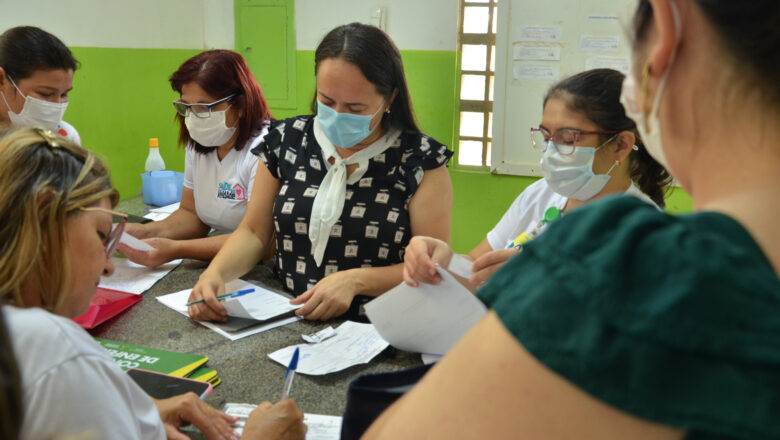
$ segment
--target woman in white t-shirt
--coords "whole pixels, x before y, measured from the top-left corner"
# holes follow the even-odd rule
[[[0,35],[0,126],[27,127],[42,126],[80,145],[81,141],[79,134],[73,126],[62,120],[69,102],[68,95],[72,88],[73,77],[78,64],[67,46],[55,36],[39,28],[31,26],[19,26],[7,30]]]
[[[258,159],[251,151],[263,139],[272,116],[259,86],[242,55],[226,50],[209,50],[201,53],[185,61],[170,79],[173,89],[180,93],[181,98],[174,102],[180,127],[180,143],[186,146],[185,177],[180,208],[162,221],[127,226],[128,233],[149,243],[155,250],[144,252],[120,244],[118,250],[134,262],[153,267],[178,258],[209,260],[215,256],[230,233],[237,227],[244,215],[254,182]],[[223,234],[207,236],[212,229]]]
[[[619,100],[624,74],[610,69],[596,69],[583,72],[563,80],[552,86],[544,99],[542,123],[531,130],[532,147],[543,154],[540,162],[544,177],[526,188],[516,199],[499,222],[467,256],[472,262],[470,278],[464,283],[473,288],[487,280],[493,272],[522,248],[522,244],[536,237],[555,219],[577,207],[608,195],[625,194],[637,197],[659,207],[664,207],[664,195],[671,182],[671,177],[665,169],[649,155],[637,135],[635,123],[627,117]],[[419,281],[436,284],[441,280],[436,271],[437,265],[448,267],[454,253],[447,243],[428,237],[413,237],[407,248],[405,256],[404,280],[412,286]]]
[[[231,425],[235,419],[209,406],[193,393],[160,400],[151,399],[87,333],[70,319],[86,313],[101,275],[110,276],[115,270],[110,256],[123,231],[124,221],[112,228],[112,208],[119,196],[111,186],[107,169],[93,154],[69,141],[42,128],[27,128],[9,133],[0,140],[0,218],[4,219],[0,234],[0,302],[21,377],[22,409],[21,439],[76,438],[146,439],[187,438],[176,429],[184,422],[193,423],[211,439],[235,438]],[[303,438],[305,431],[301,414],[290,399],[274,404],[264,403],[249,416],[252,429],[244,431],[244,438]]]

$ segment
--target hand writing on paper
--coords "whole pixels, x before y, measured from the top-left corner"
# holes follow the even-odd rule
[[[190,422],[197,427],[210,439],[231,439],[236,437],[231,426],[237,419],[213,408],[199,398],[196,394],[190,392],[179,396],[161,400],[153,399],[165,427],[167,438],[174,440],[185,440],[189,438],[177,430],[183,422]]]
[[[142,240],[156,249],[145,251],[134,249],[122,243],[118,244],[116,250],[127,257],[132,262],[143,265],[150,268],[155,268],[174,259],[178,258],[175,251],[176,245],[176,241],[165,238],[157,237]]]
[[[208,269],[201,274],[197,283],[193,289],[189,297],[188,302],[204,300],[205,302],[187,307],[189,315],[192,319],[199,320],[220,321],[224,322],[227,321],[227,312],[216,297],[225,293],[225,283],[219,275],[212,274]]]
[[[510,248],[508,249],[501,249],[487,252],[476,259],[472,267],[473,273],[469,280],[469,282],[475,285],[479,285],[485,283],[492,275],[496,271],[507,261],[514,256],[518,254],[517,248]]]
[[[258,405],[250,414],[247,421],[241,438],[246,440],[263,439],[296,440],[303,440],[307,431],[307,427],[303,422],[303,413],[301,413],[292,399],[285,399],[273,405],[269,402],[264,402]]]
[[[416,236],[411,239],[405,251],[403,277],[404,281],[411,286],[417,287],[419,282],[430,284],[437,284],[441,282],[441,277],[437,272],[437,267],[448,267],[453,254],[452,250],[447,243],[441,240],[430,237],[422,236]]]
[[[354,271],[360,269],[354,269],[334,273],[325,277],[313,287],[296,298],[292,299],[290,303],[296,305],[306,303],[303,307],[296,310],[296,314],[304,317],[308,320],[319,320],[323,321],[341,315],[348,310],[352,301],[359,290]]]

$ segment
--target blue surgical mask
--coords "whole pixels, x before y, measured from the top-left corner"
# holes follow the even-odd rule
[[[592,198],[602,190],[610,178],[610,174],[617,162],[604,174],[595,175],[593,171],[593,165],[596,149],[601,148],[583,147],[575,147],[572,155],[562,155],[550,140],[540,162],[545,180],[555,192],[565,197],[580,200],[588,200]]]
[[[327,138],[336,146],[349,149],[372,134],[374,130],[370,126],[371,119],[382,110],[383,103],[375,113],[371,115],[358,115],[347,113],[340,113],[329,107],[317,100],[318,110],[317,116],[319,124]]]

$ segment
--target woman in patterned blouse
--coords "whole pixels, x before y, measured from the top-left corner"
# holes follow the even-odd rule
[[[189,307],[193,319],[226,320],[226,311],[215,298],[225,291],[224,283],[248,272],[276,236],[276,269],[279,279],[295,295],[294,304],[306,304],[295,312],[310,320],[324,320],[350,312],[347,317],[357,316],[360,303],[401,283],[404,248],[413,235],[430,235],[449,242],[452,189],[445,165],[453,154],[443,145],[421,133],[415,121],[399,51],[387,35],[377,28],[357,23],[337,27],[326,35],[315,52],[316,94],[311,108],[317,114],[273,122],[263,142],[252,151],[264,162],[259,164],[251,200],[245,218],[200,278],[190,297],[191,301],[204,299],[205,303]]]

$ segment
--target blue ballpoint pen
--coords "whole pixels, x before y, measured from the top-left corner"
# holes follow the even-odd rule
[[[289,397],[290,392],[298,362],[299,354],[299,349],[300,348],[296,347],[285,375],[283,388],[283,392],[281,398],[283,400]]]
[[[242,296],[255,291],[255,288],[249,288],[247,289],[243,289],[236,292],[227,293],[216,297],[217,300],[223,300],[237,297]],[[188,302],[186,305],[187,307],[205,302],[204,298],[196,301]]]

